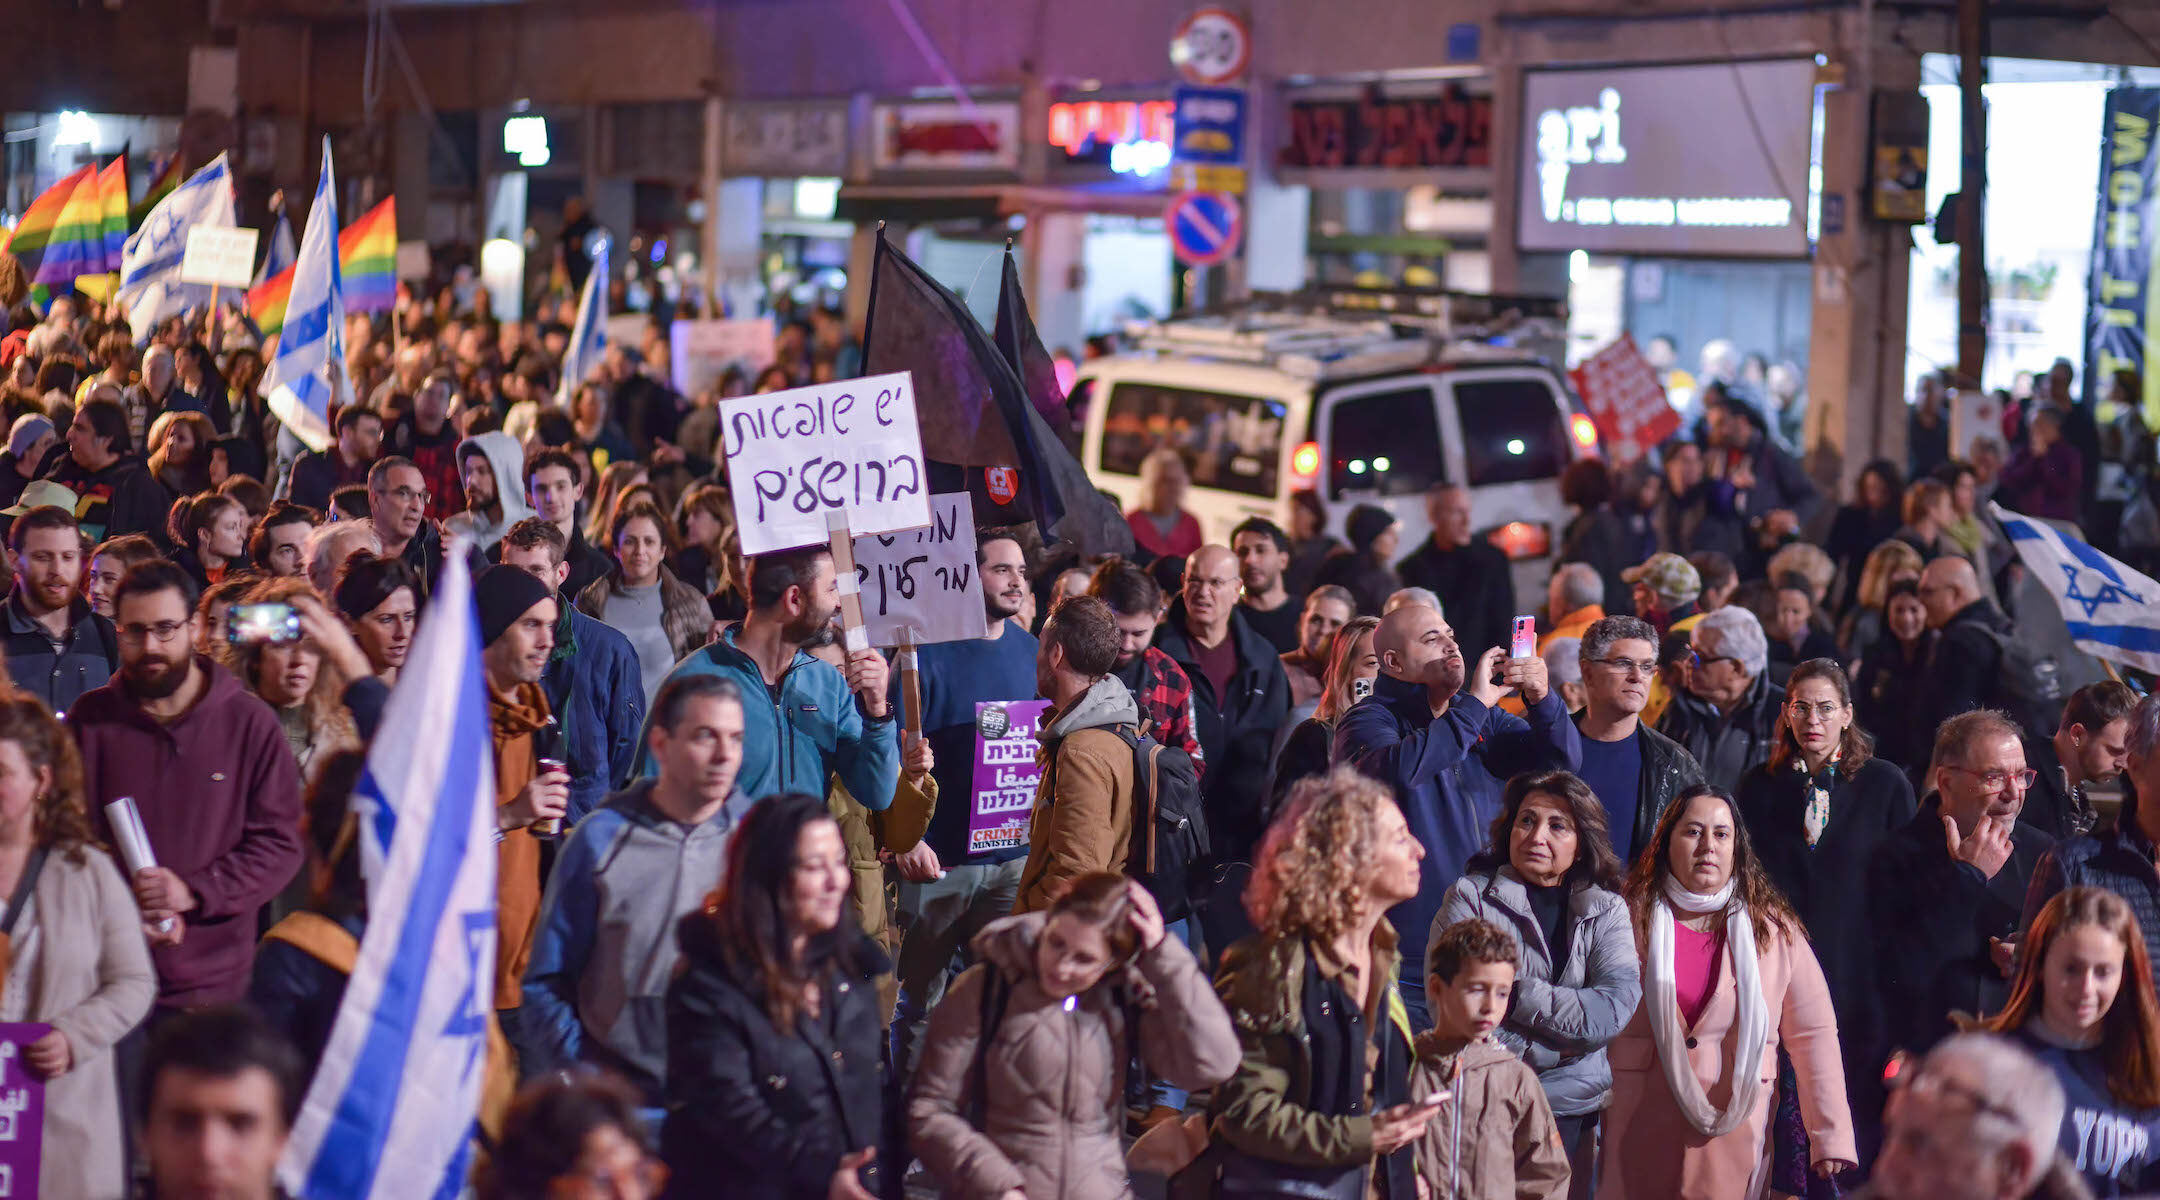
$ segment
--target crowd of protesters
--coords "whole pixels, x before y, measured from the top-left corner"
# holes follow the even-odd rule
[[[331,1032],[368,923],[354,796],[365,755],[451,553],[473,566],[497,801],[498,947],[475,1186],[480,1196],[1113,1197],[1632,1197],[2125,1195],[2160,1186],[2160,800],[2160,702],[2106,679],[2045,704],[2026,685],[2019,570],[1983,500],[2071,522],[2096,513],[2077,468],[2085,421],[2052,374],[2009,463],[1866,464],[1848,505],[1825,495],[1738,392],[1705,388],[1700,429],[1625,472],[1578,462],[1561,482],[1575,508],[1543,596],[1517,596],[1508,557],[1475,534],[1470,493],[1442,485],[1427,497],[1430,537],[1405,549],[1387,512],[1359,508],[1338,531],[1308,496],[1288,528],[1254,517],[1214,544],[1182,501],[1191,476],[1172,450],[1148,456],[1133,555],[1053,570],[1032,527],[975,531],[986,635],[917,649],[911,699],[898,664],[840,637],[841,582],[824,547],[742,556],[712,406],[751,380],[677,396],[659,332],[562,387],[560,324],[416,313],[393,338],[364,316],[346,330],[352,394],[325,449],[292,455],[260,393],[261,355],[169,322],[143,351],[93,306],[69,296],[0,344],[7,591],[0,751],[0,1019],[50,1025],[23,1058],[45,1080],[45,1196],[261,1196]],[[1035,797],[1018,831],[989,823],[977,747],[1037,700]],[[763,391],[853,372],[861,354],[836,313],[781,323]],[[132,798],[160,865],[123,873],[105,805]],[[1539,617],[1537,653],[1510,653],[1515,614]]]

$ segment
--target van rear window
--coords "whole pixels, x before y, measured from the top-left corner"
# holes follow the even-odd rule
[[[1551,386],[1535,377],[1477,381],[1452,382],[1464,443],[1464,455],[1469,485],[1477,486],[1556,477],[1568,464],[1565,424]]]
[[[1194,485],[1270,498],[1276,494],[1286,420],[1286,405],[1265,398],[1125,381],[1109,390],[1097,467],[1106,473],[1136,476],[1145,457],[1159,446],[1171,446],[1184,454]]]

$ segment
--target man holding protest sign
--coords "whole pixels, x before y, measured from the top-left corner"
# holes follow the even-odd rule
[[[1037,639],[1016,619],[1027,596],[1026,563],[1021,547],[1010,530],[986,529],[975,534],[975,553],[986,632],[981,637],[928,644],[918,649],[922,728],[934,755],[939,802],[921,844],[895,860],[902,880],[898,900],[903,939],[897,966],[901,995],[895,1021],[897,1062],[910,1065],[932,1009],[944,993],[955,955],[963,953],[982,926],[1012,913],[1028,848],[1029,813],[1035,794],[1035,742],[1029,737],[1046,703],[1036,700]]]

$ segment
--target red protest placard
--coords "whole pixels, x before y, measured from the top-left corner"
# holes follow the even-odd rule
[[[1623,465],[1635,461],[1680,428],[1680,415],[1673,409],[1654,369],[1629,334],[1623,336],[1570,371],[1571,380],[1601,434],[1613,462]]]

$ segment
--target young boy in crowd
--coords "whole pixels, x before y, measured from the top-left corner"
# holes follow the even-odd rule
[[[1426,958],[1426,991],[1434,1028],[1417,1039],[1409,1089],[1414,1101],[1445,1096],[1416,1145],[1417,1170],[1432,1195],[1477,1200],[1561,1200],[1568,1194],[1569,1166],[1551,1111],[1535,1073],[1508,1049],[1491,1039],[1508,1010],[1519,957],[1511,935],[1488,921],[1466,920],[1446,927],[1429,945]]]

